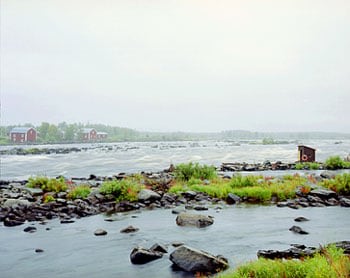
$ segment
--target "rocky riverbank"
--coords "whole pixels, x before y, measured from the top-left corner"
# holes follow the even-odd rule
[[[114,196],[110,194],[101,194],[100,187],[102,182],[108,180],[121,180],[129,176],[122,173],[113,177],[99,177],[92,175],[88,178],[74,178],[69,181],[71,188],[80,184],[86,184],[90,186],[92,192],[85,198],[78,198],[74,199],[70,198],[67,191],[50,193],[52,199],[48,202],[46,197],[48,193],[39,188],[29,188],[26,180],[13,182],[9,181],[0,181],[0,220],[6,226],[13,226],[20,225],[28,221],[45,221],[55,218],[59,218],[63,224],[72,222],[76,218],[84,217],[103,213],[112,214],[118,212],[122,212],[143,209],[166,208],[173,208],[175,214],[182,211],[178,207],[200,211],[207,210],[209,206],[219,206],[233,205],[242,202],[250,202],[255,201],[246,197],[241,198],[234,194],[230,193],[223,199],[211,197],[204,193],[189,190],[180,194],[169,193],[168,189],[174,181],[174,177],[171,168],[165,171],[154,173],[140,173],[147,181],[147,186],[138,193],[137,200],[133,202],[127,201],[116,202]],[[350,200],[349,196],[342,196],[331,190],[326,189],[311,185],[310,190],[306,191],[299,187],[296,193],[296,198],[282,202],[272,199],[271,204],[281,207],[288,207],[295,209],[306,207],[339,206],[350,207]],[[331,178],[333,175],[326,172],[315,178],[322,179]]]

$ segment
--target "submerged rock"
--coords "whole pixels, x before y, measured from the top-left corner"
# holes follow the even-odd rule
[[[301,227],[297,226],[292,226],[289,230],[295,233],[302,234],[309,234],[308,232],[304,231]]]
[[[189,213],[185,212],[182,212],[177,216],[176,221],[177,225],[182,226],[196,226],[200,228],[209,226],[213,224],[214,222],[213,218],[209,216],[198,214]]]
[[[30,226],[28,227],[27,227],[23,230],[24,232],[33,233],[37,231],[37,228],[35,227]]]
[[[216,273],[225,269],[229,266],[226,259],[221,256],[216,257],[206,252],[199,250],[186,246],[182,246],[173,251],[170,255],[170,259],[173,263],[175,265],[181,269],[188,272],[197,273]]]

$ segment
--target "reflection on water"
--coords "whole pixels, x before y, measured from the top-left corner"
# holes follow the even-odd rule
[[[107,176],[121,172],[160,171],[172,164],[184,163],[190,161],[219,166],[224,162],[237,162],[260,163],[266,160],[274,161],[293,162],[297,160],[297,144],[269,145],[257,145],[244,142],[237,145],[230,142],[218,142],[214,141],[194,142],[167,142],[149,143],[145,142],[131,143],[93,144],[35,146],[39,148],[53,148],[72,147],[85,148],[80,152],[74,152],[67,154],[29,155],[24,156],[16,155],[5,155],[1,157],[1,179],[22,179],[32,175],[44,175],[53,176],[64,175],[68,177],[85,177],[91,174]],[[316,157],[318,161],[323,161],[331,155],[339,155],[343,157],[349,155],[350,147],[350,140],[344,140],[342,144],[337,144],[330,140],[314,140],[304,143],[317,149]],[[31,146],[21,146],[26,149]],[[10,147],[1,147],[5,149]]]

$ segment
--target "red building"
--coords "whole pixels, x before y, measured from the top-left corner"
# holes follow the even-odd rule
[[[107,139],[108,135],[106,132],[97,132],[97,139],[99,140],[103,140]]]
[[[37,132],[34,128],[28,127],[14,127],[10,132],[10,140],[13,142],[18,143],[31,142],[35,142],[37,139]]]
[[[85,141],[93,141],[97,139],[97,131],[93,128],[84,128],[81,133],[81,139]]]

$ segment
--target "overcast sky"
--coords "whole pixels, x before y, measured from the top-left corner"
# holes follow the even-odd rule
[[[327,131],[350,132],[350,0],[340,0],[166,0],[1,0],[1,125],[32,123],[37,125],[44,121],[54,123],[63,122],[100,123],[152,131],[217,131],[233,129],[245,129],[255,131]]]

